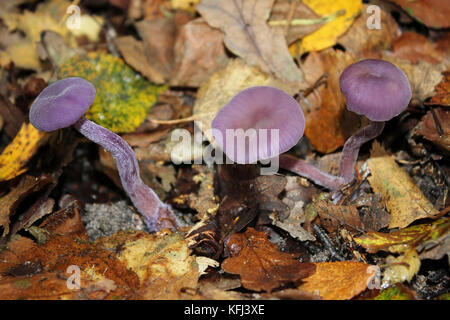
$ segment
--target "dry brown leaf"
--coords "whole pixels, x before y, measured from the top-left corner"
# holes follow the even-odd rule
[[[345,34],[338,39],[338,43],[345,47],[346,51],[356,58],[360,58],[366,56],[371,56],[378,55],[379,51],[389,49],[392,42],[400,33],[400,30],[396,22],[390,13],[380,8],[380,19],[381,29],[369,29],[367,26],[367,22],[372,13],[367,12],[368,5],[363,3],[363,8],[360,14],[355,21]]]
[[[295,19],[316,19],[320,17],[316,13],[303,3],[299,1],[281,0],[276,0],[272,8],[270,16],[269,23],[274,28],[280,29],[284,34],[288,44],[290,44],[313,32],[323,26],[324,22],[319,22],[301,25],[292,25],[292,20]],[[287,23],[290,19],[291,25],[288,26]],[[281,21],[283,24],[279,25]]]
[[[450,27],[450,21],[448,17],[450,16],[450,7],[446,1],[436,0],[422,0],[418,1],[404,0],[390,0],[403,8],[408,14],[420,22],[432,28],[446,28]]]
[[[435,87],[440,83],[443,78],[442,72],[448,69],[444,63],[435,64],[419,59],[417,64],[413,64],[408,60],[400,58],[394,57],[388,52],[384,52],[382,55],[382,59],[386,60],[394,64],[405,72],[409,80],[412,91],[412,100],[416,99],[422,102],[428,98],[434,96],[436,92]]]
[[[339,85],[339,77],[343,70],[349,65],[354,62],[354,58],[346,53],[332,49],[327,49],[319,54],[317,53],[311,53],[302,65],[302,68],[305,72],[306,80],[311,84],[315,83],[326,71],[328,75],[326,81],[326,85],[322,84],[312,93],[306,97],[310,105],[308,106],[304,101],[300,101],[305,114],[306,125],[305,128],[305,135],[317,151],[324,153],[329,153],[344,145],[346,139],[358,130],[359,122],[359,117],[346,109],[345,99],[340,90]]]
[[[319,216],[321,225],[326,228],[328,232],[333,232],[340,226],[345,226],[350,228],[354,230],[364,230],[364,226],[360,219],[359,213],[355,205],[350,205],[347,206],[343,205],[334,205],[332,201],[328,200],[321,200],[314,202],[312,206]]]
[[[301,226],[306,220],[305,214],[302,208],[304,202],[297,202],[292,209],[288,217],[282,220],[279,219],[278,215],[274,214],[271,214],[270,217],[272,220],[274,225],[289,233],[293,238],[297,238],[301,241],[316,241],[315,237],[307,231]]]
[[[99,291],[100,296],[94,294],[92,298],[111,299],[118,297],[125,299],[135,297],[134,291],[139,287],[138,277],[131,271],[127,270],[125,265],[113,256],[110,252],[90,243],[75,238],[64,236],[50,236],[47,242],[41,245],[36,245],[31,240],[16,236],[13,240],[8,243],[8,249],[0,252],[0,276],[0,285],[6,289],[12,285],[17,287],[17,280],[21,285],[22,291],[15,291],[10,288],[10,293],[25,299],[45,299],[78,298],[87,299],[91,297],[88,293]],[[67,268],[72,265],[80,268],[81,284],[81,290],[69,290],[66,281],[74,273]],[[94,283],[100,280],[108,280],[102,286],[98,283],[93,287]],[[3,298],[10,298],[6,293],[3,289],[0,293]],[[109,280],[114,281],[114,286],[112,286]],[[58,277],[64,281],[55,281]],[[25,282],[22,276],[27,276]],[[51,279],[47,282],[43,279]]]
[[[219,31],[209,26],[203,19],[199,18],[189,22],[181,27],[178,33],[174,46],[174,65],[170,80],[170,84],[174,86],[184,86],[197,87],[207,80],[216,71],[224,67],[228,62],[229,58],[227,57],[223,43],[223,34]]]
[[[269,27],[266,21],[269,16],[274,0],[252,0],[234,1],[204,0],[197,6],[197,10],[211,26],[221,29],[225,35],[224,42],[228,49],[235,54],[243,58],[249,65],[256,66],[265,72],[270,73],[283,80],[296,83],[300,89],[303,85],[303,75],[294,62],[288,50],[285,38],[280,31]]]
[[[442,73],[444,76],[441,82],[435,87],[436,93],[430,100],[427,104],[429,104],[433,105],[433,104],[446,106],[450,106],[450,71],[446,71]]]
[[[21,178],[17,185],[12,187],[10,191],[7,194],[0,198],[0,226],[3,227],[3,237],[9,233],[9,228],[10,218],[15,212],[19,205],[28,195],[32,193],[40,190],[44,188],[52,182],[52,178],[48,175],[44,175],[40,177],[35,177],[26,175]]]
[[[73,274],[69,273],[65,275],[47,272],[49,273],[42,273],[32,276],[25,276],[11,277],[0,281],[0,288],[2,299],[20,300],[24,299],[31,300],[99,300],[107,298],[111,298],[111,294],[121,296],[122,292],[117,287],[114,281],[106,278],[99,280],[93,280],[84,272],[80,272],[80,288],[76,290],[69,288],[67,282]]]
[[[144,48],[144,52],[147,58],[147,63],[157,72],[158,78],[163,77],[165,82],[168,81],[173,67],[174,54],[173,47],[176,37],[177,29],[182,25],[189,21],[187,17],[178,15],[172,19],[168,18],[160,18],[149,20],[144,20],[136,23],[135,25],[139,34],[142,39]],[[149,79],[153,81],[157,79]]]
[[[123,36],[114,39],[114,43],[117,47],[124,59],[129,65],[151,81],[158,84],[161,84],[165,82],[165,76],[161,72],[156,69],[148,62],[147,57],[144,50],[144,46],[142,42],[137,40],[132,36]]]
[[[315,263],[316,271],[313,275],[302,280],[304,283],[299,286],[299,289],[321,296],[324,300],[345,300],[350,299],[357,295],[366,289],[377,272],[376,270],[378,267],[359,262],[343,261],[345,262],[333,262]]]
[[[417,128],[417,133],[421,135],[426,139],[432,142],[438,146],[438,147],[450,152],[450,111],[439,108],[434,108],[433,111],[429,111],[422,119]],[[436,117],[440,127],[438,127],[434,117]]]
[[[407,32],[403,32],[401,36],[395,39],[392,43],[392,49],[393,55],[400,58],[407,59],[412,62],[410,63],[416,64],[420,59],[431,63],[436,64],[442,62],[444,59],[445,52],[437,49],[437,45],[429,41],[428,38],[418,33],[406,31]]]
[[[381,194],[386,206],[392,217],[389,228],[404,228],[414,221],[421,218],[430,218],[435,216],[439,213],[426,198],[411,178],[408,173],[396,164],[394,157],[390,155],[383,149],[379,143],[375,141],[372,147],[371,154],[368,164],[371,175],[368,179],[371,186],[374,192]]]
[[[110,249],[121,248],[118,258],[131,270],[136,273],[139,278],[141,285],[138,293],[139,299],[158,299],[163,300],[170,299],[175,300],[192,298],[184,289],[189,288],[195,291],[199,275],[198,267],[195,261],[195,257],[190,255],[190,251],[182,235],[177,233],[166,233],[148,234],[144,232],[138,232],[131,235],[121,232],[106,239],[100,240],[103,246]]]
[[[222,267],[226,272],[240,275],[243,287],[250,290],[271,292],[274,289],[284,284],[297,281],[313,273],[315,268],[311,263],[302,263],[294,259],[296,255],[280,252],[276,245],[268,241],[266,234],[263,232],[259,232],[252,228],[248,228],[245,233],[237,234],[233,234],[230,238],[227,244],[228,249],[232,257],[222,262]]]
[[[182,86],[197,87],[216,71],[225,66],[228,60],[223,43],[223,34],[218,30],[211,27],[201,18],[193,20],[180,10],[172,17],[159,18],[140,21],[135,24],[139,34],[143,40],[139,41],[129,36],[118,38],[116,43],[125,59],[132,67],[139,71],[151,81],[157,83],[164,83],[168,82],[173,86]]]

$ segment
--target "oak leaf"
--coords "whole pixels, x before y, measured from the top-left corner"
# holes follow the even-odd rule
[[[226,272],[240,275],[243,287],[249,290],[270,292],[284,284],[295,282],[313,273],[315,269],[314,265],[309,263],[301,263],[295,259],[295,254],[284,253],[280,251],[275,244],[269,242],[265,233],[257,231],[249,227],[245,233],[235,234],[231,236],[227,245],[232,257],[228,258],[222,263],[222,267]]]

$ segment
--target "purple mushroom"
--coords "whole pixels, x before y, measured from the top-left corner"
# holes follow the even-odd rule
[[[341,186],[352,182],[355,177],[355,166],[360,147],[366,142],[378,136],[384,128],[384,123],[399,114],[406,109],[411,98],[411,89],[407,78],[403,71],[387,61],[370,59],[354,63],[345,69],[340,78],[340,84],[341,90],[346,98],[348,109],[358,114],[366,116],[371,122],[348,139],[344,145],[341,155],[339,176],[330,175],[298,159],[285,155],[280,156],[280,166],[293,172],[310,179],[317,184],[332,190],[338,190]],[[339,198],[338,193],[333,196]]]
[[[370,124],[361,129],[348,139],[344,145],[341,155],[340,166],[340,176],[344,179],[345,183],[349,183],[354,180],[355,174],[354,170],[360,147],[366,142],[378,136],[382,132],[385,122],[396,116],[406,109],[411,99],[412,94],[409,82],[405,73],[400,69],[391,63],[383,60],[366,59],[353,64],[346,68],[340,77],[340,88],[346,99],[348,109],[360,115],[364,115],[370,120]]]
[[[276,157],[292,148],[303,136],[305,121],[302,109],[295,99],[282,90],[273,87],[263,86],[257,86],[244,89],[231,99],[229,103],[222,108],[212,122],[213,134],[215,140],[228,157],[237,163],[248,164]],[[308,178],[317,184],[334,190],[343,184],[343,179],[326,173],[302,160],[282,154],[278,159],[281,167]],[[249,138],[246,144],[239,148],[237,142],[239,135],[235,132],[244,132],[253,130],[256,134],[253,146]],[[260,139],[266,135],[264,130],[273,131],[268,140]],[[226,131],[231,132],[228,136]]]
[[[213,135],[216,142],[230,160],[239,164],[251,164],[261,160],[267,160],[273,158],[286,151],[296,144],[303,134],[305,121],[303,113],[298,103],[288,94],[277,88],[265,86],[256,86],[242,90],[229,101],[218,113],[212,123]]]
[[[74,77],[70,77],[55,82],[42,91],[32,104],[29,115],[30,121],[37,129],[49,132],[73,125],[80,133],[90,140],[100,145],[111,153],[116,162],[123,187],[137,209],[143,216],[150,232],[154,232],[162,228],[170,228],[175,229],[178,225],[177,219],[170,207],[162,202],[153,190],[143,183],[140,177],[138,163],[132,148],[118,135],[87,119],[83,115],[93,102],[96,95],[96,91],[93,85],[85,79]]]

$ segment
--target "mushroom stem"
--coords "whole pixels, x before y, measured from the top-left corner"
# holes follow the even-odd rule
[[[279,160],[279,165],[283,168],[304,177],[309,179],[318,185],[325,187],[331,190],[335,190],[345,183],[344,179],[342,177],[331,175],[304,161],[287,155],[280,155]]]
[[[355,167],[360,148],[363,144],[370,140],[375,138],[380,135],[384,128],[385,122],[381,122],[371,121],[368,125],[361,129],[348,139],[344,145],[341,155],[340,162],[340,176],[344,179],[344,183],[349,183],[353,181],[355,177]]]
[[[162,202],[154,191],[143,182],[140,176],[138,163],[132,148],[121,137],[105,128],[89,120],[83,116],[73,125],[77,130],[88,139],[100,145],[111,153],[116,162],[120,178],[124,189],[129,196],[137,210],[144,216],[146,224],[150,232],[154,232],[162,228],[170,228],[175,229],[178,225],[176,217],[170,207]]]

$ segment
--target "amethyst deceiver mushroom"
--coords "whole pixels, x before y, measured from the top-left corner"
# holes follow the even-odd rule
[[[372,59],[369,59],[360,61],[349,66],[344,70],[340,77],[340,88],[346,99],[347,107],[349,110],[366,117],[370,120],[370,124],[361,129],[348,139],[344,145],[341,155],[340,164],[340,176],[344,179],[345,183],[349,183],[354,180],[355,174],[354,168],[356,163],[360,147],[366,142],[380,135],[384,127],[385,121],[390,120],[406,109],[411,99],[412,94],[409,82],[405,73],[400,69],[388,61]]]
[[[266,86],[255,86],[243,90],[238,93],[220,110],[212,122],[213,135],[216,142],[228,158],[239,164],[251,164],[261,160],[267,160],[275,157],[293,147],[303,135],[305,121],[303,113],[298,103],[289,95],[278,88]],[[239,144],[239,138],[246,143]]]
[[[300,140],[304,133],[305,121],[303,112],[297,101],[287,93],[277,88],[266,86],[255,86],[243,90],[233,97],[228,104],[222,108],[212,122],[213,134],[215,140],[227,156],[232,160],[238,163],[247,164],[277,156],[293,147]],[[308,178],[317,184],[334,190],[343,184],[343,179],[329,174],[302,160],[285,155],[281,155],[278,159],[281,167]],[[277,143],[277,139],[268,139],[265,145],[260,145],[266,141],[258,141],[257,148],[250,149],[246,144],[244,150],[236,150],[236,141],[226,141],[226,130],[235,131],[241,129],[245,131],[249,129],[256,129],[256,131],[263,129],[278,129],[278,146],[273,146],[273,143]],[[241,158],[236,154],[241,151]],[[272,150],[267,154],[265,150]]]
[[[175,229],[178,225],[176,217],[169,206],[163,203],[152,189],[142,182],[140,176],[138,162],[132,149],[121,137],[105,128],[87,119],[83,115],[93,102],[96,95],[96,90],[90,82],[82,78],[70,77],[55,82],[44,89],[35,100],[30,108],[29,119],[33,126],[40,130],[49,132],[73,125],[80,133],[90,140],[100,145],[111,153],[116,162],[123,187],[137,209],[144,217],[147,226],[150,232],[154,232],[162,228],[170,228]]]

